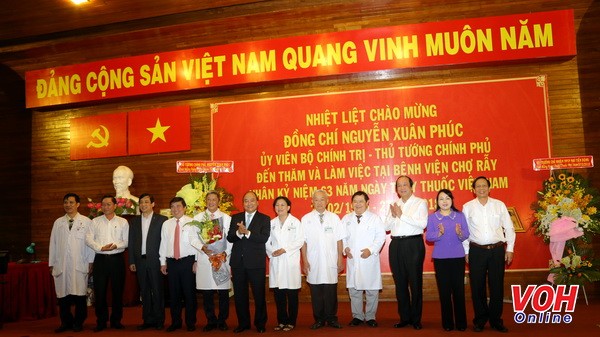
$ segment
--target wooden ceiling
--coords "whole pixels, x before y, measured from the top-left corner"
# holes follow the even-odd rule
[[[251,3],[264,2],[260,0],[122,0],[91,0],[81,5],[75,5],[69,0],[19,0],[15,1],[3,0],[0,4],[0,46],[10,46],[64,36],[74,35],[77,30],[87,30],[116,23],[140,20],[216,8],[221,8]]]

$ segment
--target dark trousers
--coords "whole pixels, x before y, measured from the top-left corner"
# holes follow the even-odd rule
[[[142,302],[142,315],[144,324],[159,325],[163,325],[165,320],[164,301],[164,282],[162,273],[160,271],[160,266],[150,267],[145,258],[141,258],[136,265],[137,276],[140,287],[140,291]]]
[[[61,326],[71,328],[75,326],[81,327],[87,317],[87,296],[68,295],[58,299],[59,313],[61,322]],[[72,304],[75,306],[75,315],[72,314],[71,309]]]
[[[265,268],[232,268],[232,276],[234,291],[234,299],[238,321],[240,327],[250,328],[249,291],[248,286],[250,286],[254,298],[255,312],[254,325],[258,328],[264,328],[267,321],[267,316],[265,292],[265,281],[266,279]]]
[[[203,302],[203,308],[207,319],[207,323],[210,325],[220,324],[225,323],[229,315],[229,290],[221,289],[219,290],[202,290]],[[219,310],[218,317],[215,313],[214,296],[216,292],[218,295]]]
[[[398,311],[401,321],[416,324],[421,324],[422,310],[423,265],[425,254],[425,248],[422,236],[415,236],[399,239],[392,239],[389,250],[389,262],[395,284],[395,290],[398,307]]]
[[[277,316],[278,324],[291,325],[296,325],[297,318],[298,314],[298,295],[299,289],[284,289],[274,288],[274,298],[276,303],[277,311]]]
[[[443,328],[457,329],[466,329],[467,325],[465,299],[464,283],[465,269],[465,258],[446,258],[444,259],[433,259],[436,279],[439,295],[441,307],[442,324]]]
[[[313,311],[313,315],[316,322],[327,322],[329,323],[338,321],[337,314],[338,301],[337,298],[337,283],[335,284],[309,284],[311,292],[311,299]]]
[[[171,316],[171,324],[177,326],[182,326],[182,299],[185,305],[185,320],[186,326],[191,327],[196,325],[196,316],[197,304],[196,295],[195,276],[193,272],[193,265],[195,261],[194,256],[187,256],[178,260],[171,258],[167,258],[167,272],[169,287],[170,310]]]
[[[125,266],[123,253],[117,254],[95,254],[93,271],[95,300],[95,310],[98,326],[106,326],[109,317],[108,313],[107,296],[107,291],[109,280],[111,285],[112,306],[112,311],[110,317],[110,321],[111,325],[120,324],[123,314],[123,294],[125,278]]]
[[[505,254],[504,247],[500,246],[492,249],[487,249],[471,246],[469,252],[469,264],[472,299],[475,317],[472,322],[476,325],[483,326],[489,321],[492,326],[503,324],[502,316],[504,292]],[[490,299],[488,305],[486,290],[486,277],[489,288],[489,295]]]

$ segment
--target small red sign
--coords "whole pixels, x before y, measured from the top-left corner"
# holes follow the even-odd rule
[[[542,158],[533,160],[533,169],[536,171],[546,170],[563,169],[588,168],[594,167],[593,156],[575,156],[571,157],[544,158]]]
[[[177,161],[176,165],[177,173],[207,173],[211,172],[216,173],[234,173],[234,165],[233,161]]]

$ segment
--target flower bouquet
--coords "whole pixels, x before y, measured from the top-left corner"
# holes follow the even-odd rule
[[[126,198],[116,198],[117,202],[117,206],[115,210],[115,214],[119,216],[124,215],[136,215],[138,211],[138,203],[134,200]],[[89,197],[87,206],[89,211],[88,218],[92,219],[103,214],[101,207],[101,203],[96,203]]]
[[[186,215],[193,217],[206,209],[205,199],[208,192],[214,191],[219,194],[220,200],[219,209],[223,212],[227,214],[236,209],[233,204],[233,195],[225,190],[224,188],[217,186],[217,178],[212,178],[212,174],[202,174],[204,175],[190,177],[190,183],[186,184],[176,193],[176,196],[181,197],[186,201]]]
[[[227,258],[226,247],[227,249],[227,240],[223,234],[224,230],[223,222],[222,218],[210,219],[207,213],[205,211],[202,221],[194,220],[186,224],[187,225],[198,227],[198,237],[205,246],[202,251],[207,255],[212,268],[213,279],[217,285],[220,285],[230,280],[230,276],[229,269],[225,263]]]
[[[568,249],[568,255],[562,258],[559,263],[550,265],[550,272],[554,274],[554,283],[558,284],[575,285],[583,285],[588,282],[600,281],[600,272],[595,265],[595,262],[590,259],[586,256],[577,255],[573,250]]]
[[[580,229],[585,235],[581,238],[588,243],[593,235],[600,233],[600,215],[597,210],[597,207],[600,202],[600,197],[597,190],[590,187],[586,179],[576,173],[575,175],[565,172],[559,172],[554,174],[543,182],[543,191],[538,191],[538,200],[533,207],[535,209],[533,226],[537,235],[541,236],[546,243],[550,242],[550,235],[549,235],[551,224],[556,220],[562,217],[569,217],[574,219]]]

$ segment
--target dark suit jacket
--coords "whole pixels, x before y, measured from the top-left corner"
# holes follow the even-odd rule
[[[266,252],[265,245],[270,235],[270,217],[257,211],[254,215],[251,222],[248,227],[251,232],[250,238],[243,237],[239,238],[236,232],[238,228],[237,224],[240,222],[245,222],[245,211],[232,216],[231,223],[227,236],[227,240],[233,244],[231,253],[230,264],[231,268],[245,268],[249,269],[260,268],[266,268]]]
[[[154,213],[151,220],[146,241],[146,261],[149,267],[160,269],[159,250],[161,239],[161,231],[163,223],[167,220],[167,217]],[[129,264],[135,264],[137,266],[141,258],[142,236],[142,230],[141,215],[139,215],[130,220],[128,250],[129,248]]]

